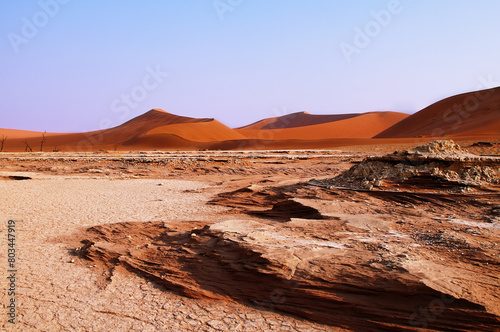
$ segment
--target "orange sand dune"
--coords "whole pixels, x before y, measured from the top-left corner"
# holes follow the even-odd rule
[[[219,149],[223,150],[240,149],[299,149],[330,148],[359,145],[409,144],[431,140],[436,136],[451,135],[457,140],[472,140],[486,138],[500,138],[500,88],[454,96],[441,101],[411,116],[403,113],[391,112],[373,112],[361,114],[313,115],[303,112],[263,120],[247,126],[236,129],[232,129],[211,118],[200,119],[174,115],[158,109],[154,109],[117,127],[92,132],[67,134],[47,133],[43,148],[43,152],[55,150],[88,152],[102,150],[172,150]],[[27,143],[34,152],[41,150],[42,133],[38,132],[6,129],[0,129],[0,137],[8,136],[3,149],[7,152],[24,151]]]
[[[158,127],[147,132],[146,135],[163,134],[171,134],[176,135],[190,141],[199,142],[209,142],[231,140],[246,139],[246,137],[240,134],[235,130],[229,128],[216,120],[212,120],[205,122],[200,122],[185,124],[187,123],[181,123]]]
[[[88,140],[89,137],[93,137],[97,132],[65,134],[59,134],[47,133],[45,136],[46,139],[43,145],[43,151],[48,151],[59,150],[63,151],[70,150],[80,150],[79,147],[92,145]],[[22,137],[12,138],[9,136],[5,142],[4,151],[14,152],[17,151],[24,151],[26,148],[26,142],[31,148],[33,152],[40,151],[42,138],[42,133],[39,135],[31,135],[27,137]],[[90,149],[93,150],[99,150],[100,148],[96,147],[96,149]],[[82,151],[86,151],[86,149],[81,149]]]
[[[31,131],[22,130],[10,129],[6,129],[0,128],[0,138],[6,136],[8,140],[9,139],[33,138],[38,137],[36,138],[41,138],[44,133],[43,132]],[[63,135],[65,134],[55,133],[45,133],[45,137],[52,136],[56,136]]]
[[[214,119],[199,119],[174,115],[159,109],[154,109],[144,114],[134,118],[127,122],[119,126],[98,132],[95,136],[89,137],[89,141],[99,142],[98,145],[119,144],[142,135],[158,127],[176,124],[189,124],[201,122],[209,122]]]
[[[315,125],[330,122],[338,121],[358,116],[361,114],[347,114],[325,115],[312,115],[306,112],[298,112],[278,117],[268,118],[243,127],[237,128],[238,129],[252,130],[271,129],[278,129],[291,128]]]
[[[370,138],[409,116],[407,114],[394,112],[371,112],[362,114],[334,115],[317,116],[304,113],[295,113],[297,116],[283,120],[278,119],[273,122],[266,122],[264,126],[261,126],[264,122],[248,126],[243,128],[256,128],[261,127],[261,130],[255,129],[237,129],[238,132],[252,139],[279,140],[301,139],[302,140],[318,140],[338,138]],[[269,127],[273,124],[280,125],[288,122],[291,126],[278,129],[264,129]],[[319,119],[329,120],[337,118],[333,121],[324,123],[319,123]],[[310,125],[308,123],[318,123]]]
[[[198,148],[197,142],[216,142],[228,140],[243,140],[247,138],[216,120],[208,118],[200,119],[174,115],[158,109],[154,109],[123,124],[113,128],[91,132],[72,134],[46,134],[46,140],[44,144],[44,151],[51,151],[55,149],[65,151],[70,150],[83,152],[104,149],[122,150],[125,146],[129,149],[149,148],[156,149]],[[27,142],[33,151],[40,151],[42,133],[7,130],[4,132],[8,137],[4,147],[4,151],[25,151]]]
[[[421,136],[430,137],[439,137],[448,135],[453,137],[464,136],[489,137],[494,138],[500,137],[500,88],[485,90],[457,95],[443,100],[431,105],[407,118],[384,131],[375,137],[380,138],[415,137]]]
[[[150,135],[140,136],[132,139],[123,143],[120,149],[131,150],[137,149],[146,150],[150,149],[161,150],[166,148],[177,149],[184,149],[191,150],[203,148],[196,142],[190,141],[175,135],[171,134],[152,134]]]
[[[243,139],[245,138],[235,131],[215,120],[210,118],[202,118],[202,119],[179,116],[158,109],[154,109],[129,121],[119,126],[98,132],[87,139],[91,142],[97,142],[98,145],[105,145],[122,144],[122,143],[144,135],[155,134],[172,134],[188,140],[204,142],[218,140]]]

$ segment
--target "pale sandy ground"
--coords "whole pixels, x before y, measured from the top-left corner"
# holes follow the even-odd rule
[[[201,189],[209,185],[200,182],[148,179],[124,180],[90,179],[43,175],[28,181],[0,181],[0,281],[2,314],[0,321],[1,331],[326,331],[339,330],[270,312],[264,312],[239,304],[186,298],[164,290],[138,277],[116,271],[109,286],[103,289],[97,286],[97,272],[83,265],[78,259],[73,263],[69,250],[75,246],[70,240],[75,233],[92,226],[125,221],[141,221],[198,220],[221,221],[225,216],[217,214],[225,209],[204,204],[213,194],[209,194],[183,191]],[[8,219],[17,220],[17,237],[16,242],[18,263],[17,298],[18,304],[16,325],[7,323],[6,308],[7,301],[6,288],[7,250],[6,231]]]

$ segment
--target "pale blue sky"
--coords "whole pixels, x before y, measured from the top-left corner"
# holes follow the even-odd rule
[[[500,43],[496,35],[500,28],[500,1],[416,0],[359,1],[337,0],[170,0],[166,1],[98,0],[26,0],[22,1],[3,1],[0,5],[0,127],[58,132],[86,131],[117,125],[152,108],[161,108],[172,113],[194,117],[213,117],[231,127],[241,126],[268,117],[301,111],[317,114],[356,113],[387,110],[413,113],[438,100],[454,94],[500,85]],[[346,57],[342,50],[348,45],[358,49]],[[360,30],[369,36],[358,36]]]

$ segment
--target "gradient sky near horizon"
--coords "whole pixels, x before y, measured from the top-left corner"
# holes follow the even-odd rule
[[[175,114],[193,117],[212,117],[231,127],[238,127],[266,118],[301,111],[318,114],[359,113],[373,111],[397,111],[411,114],[441,99],[456,94],[500,85],[500,44],[498,40],[500,1],[414,0],[357,1],[339,0],[172,0],[166,1],[98,0],[27,0],[23,1],[3,1],[0,5],[0,127],[53,132],[77,132],[102,129],[120,124],[153,108],[160,108]]]

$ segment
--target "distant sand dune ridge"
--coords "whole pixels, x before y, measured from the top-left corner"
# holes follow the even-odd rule
[[[500,139],[500,87],[476,92],[466,93],[447,98],[429,106],[412,115],[396,112],[373,112],[354,114],[313,115],[306,112],[301,112],[265,119],[243,127],[232,129],[213,118],[194,118],[175,115],[159,109],[153,109],[118,126],[107,129],[82,133],[48,133],[0,128],[0,139],[5,138],[4,151],[14,152],[19,151],[78,151],[82,152],[103,150],[174,150],[178,149],[191,150],[214,149],[226,150],[235,149],[294,149],[335,148],[341,146],[387,144],[432,140],[441,137],[450,137],[456,140]],[[47,138],[42,144],[42,135]]]

